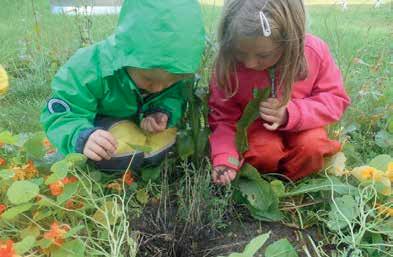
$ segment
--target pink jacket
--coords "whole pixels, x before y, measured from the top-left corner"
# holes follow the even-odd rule
[[[278,128],[281,131],[294,132],[316,128],[338,121],[349,104],[350,100],[344,89],[343,84],[342,76],[329,51],[327,44],[320,39],[312,35],[307,35],[305,42],[305,55],[307,60],[309,73],[305,80],[296,82],[293,86],[293,90],[291,95],[291,99],[287,107],[288,115],[288,121],[285,127]],[[262,88],[272,85],[267,71],[257,71],[245,68],[244,66],[238,65],[237,74],[239,81],[239,89],[236,95],[226,100],[222,89],[218,87],[214,75],[210,83],[210,92],[209,105],[210,109],[209,118],[209,122],[212,132],[210,139],[211,151],[213,166],[225,165],[238,170],[240,167],[239,155],[236,149],[235,143],[236,123],[240,118],[245,107],[252,98],[253,87]]]

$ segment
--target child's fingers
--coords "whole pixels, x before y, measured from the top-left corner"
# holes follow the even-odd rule
[[[160,125],[157,123],[156,119],[152,119],[150,121],[150,125],[153,133],[154,132],[158,132],[162,130]]]
[[[262,113],[266,115],[272,116],[276,116],[278,115],[278,111],[275,109],[273,109],[262,107],[259,108],[260,113]]]
[[[111,153],[112,155],[116,150],[116,148],[108,139],[101,135],[98,136],[93,139],[96,144],[100,146],[107,152]]]
[[[88,148],[84,150],[83,154],[89,158],[90,159],[96,161],[101,161],[102,159],[101,157],[94,152],[89,148]]]
[[[94,143],[90,145],[89,150],[93,151],[95,153],[100,156],[100,157],[104,159],[109,160],[111,157],[104,148],[99,145],[95,143]]]
[[[263,120],[269,122],[269,123],[273,123],[278,122],[278,118],[277,117],[268,115],[261,113],[260,115]]]
[[[266,129],[270,131],[274,131],[277,130],[277,129],[280,125],[276,122],[277,123],[270,124],[264,123],[263,125]]]
[[[100,135],[102,135],[105,139],[109,141],[109,142],[115,149],[115,151],[118,145],[118,143],[115,137],[109,132],[104,130],[100,130]]]
[[[232,181],[235,179],[237,174],[236,175],[236,171],[233,170],[229,172],[229,179]]]

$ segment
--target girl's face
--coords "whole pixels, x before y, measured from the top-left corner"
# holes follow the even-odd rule
[[[234,51],[234,56],[236,61],[243,64],[247,68],[259,71],[261,71],[273,66],[278,62],[281,57],[283,51],[281,46],[273,41],[271,38],[264,37],[244,37],[237,40],[235,44]]]
[[[127,70],[129,74],[139,88],[143,89],[151,93],[156,93],[161,91],[169,87],[179,81],[188,78],[192,77],[192,74],[173,74],[161,69],[144,69],[129,67]]]

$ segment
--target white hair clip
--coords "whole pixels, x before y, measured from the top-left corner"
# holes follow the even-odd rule
[[[259,13],[261,25],[263,33],[263,34],[265,37],[269,37],[271,34],[271,28],[268,20],[264,14],[263,11],[260,11]]]

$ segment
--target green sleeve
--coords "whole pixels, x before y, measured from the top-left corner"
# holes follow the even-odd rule
[[[176,127],[180,121],[184,114],[188,97],[190,93],[191,87],[190,83],[179,82],[181,83],[176,84],[162,92],[159,97],[158,97],[148,105],[148,109],[144,112],[144,116],[148,115],[155,112],[163,112],[167,114],[169,119],[168,122],[168,127]]]
[[[97,74],[90,69],[81,69],[80,66],[74,70],[76,63],[71,61],[60,69],[52,81],[52,96],[48,101],[42,112],[40,119],[49,140],[59,149],[61,153],[66,154],[76,151],[76,144],[81,132],[85,132],[88,130],[94,130],[93,122],[95,118],[97,109],[97,100],[102,89],[97,79]],[[76,62],[80,65],[82,62]]]

